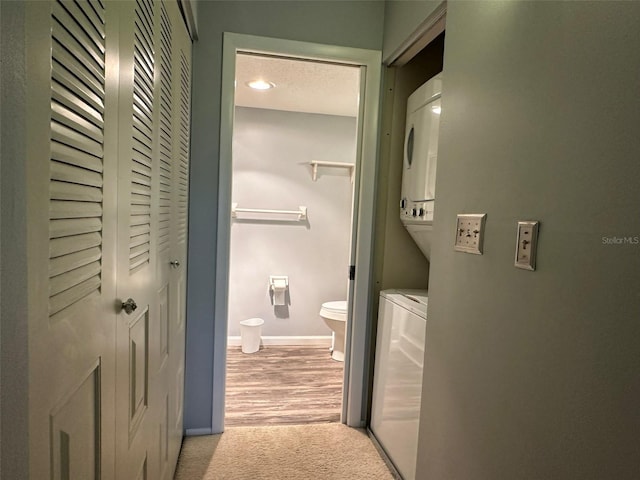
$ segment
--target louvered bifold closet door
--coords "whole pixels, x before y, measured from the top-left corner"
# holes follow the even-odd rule
[[[120,66],[118,119],[119,123],[118,220],[117,292],[120,300],[135,304],[135,309],[124,310],[118,315],[116,356],[117,378],[116,394],[117,478],[160,479],[160,443],[158,434],[166,380],[157,373],[160,344],[161,320],[157,287],[157,257],[161,242],[159,236],[161,218],[159,193],[161,172],[159,157],[161,150],[158,133],[161,123],[160,111],[159,58],[161,47],[158,40],[159,25],[158,14],[160,3],[149,0],[117,2],[120,13],[119,62]]]
[[[177,1],[51,0],[24,3],[25,21],[29,28],[25,39],[27,154],[27,251],[29,294],[29,477],[36,479],[169,480],[173,475],[181,441],[184,370],[184,274],[186,267],[190,46]]]
[[[174,120],[173,179],[174,189],[172,199],[172,237],[171,246],[172,258],[180,264],[171,270],[171,312],[170,343],[174,346],[170,355],[170,375],[174,380],[175,390],[170,415],[171,421],[170,425],[171,435],[170,449],[172,461],[177,460],[183,431],[184,379],[185,336],[187,252],[189,180],[190,121],[191,111],[191,40],[176,8],[175,10],[174,49],[174,81],[173,90]]]
[[[168,12],[169,2],[161,2],[155,13],[158,27],[156,32],[158,73],[157,77],[159,117],[156,132],[158,148],[158,213],[157,234],[158,238],[157,261],[157,293],[159,313],[157,330],[158,334],[156,353],[153,366],[157,381],[159,404],[157,435],[159,442],[160,480],[171,479],[174,471],[171,467],[169,449],[170,416],[174,378],[170,374],[170,365],[169,358],[176,346],[170,337],[170,307],[172,301],[170,297],[171,261],[170,253],[172,212],[171,201],[174,189],[172,176],[174,168],[173,161],[173,145],[174,141],[173,122],[174,110],[172,94],[173,86],[173,22]]]
[[[115,315],[114,307],[115,289],[113,278],[115,254],[115,149],[117,130],[108,125],[106,119],[113,115],[117,92],[112,81],[113,73],[107,69],[107,60],[114,46],[113,12],[100,0],[27,2],[25,12],[30,31],[26,41],[28,106],[27,121],[29,135],[27,172],[29,224],[28,258],[30,274],[29,360],[30,460],[31,478],[81,479],[113,478],[114,435]]]

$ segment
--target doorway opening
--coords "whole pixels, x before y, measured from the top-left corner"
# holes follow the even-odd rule
[[[232,209],[229,265],[226,394],[225,426],[338,422],[341,416],[345,336],[349,298],[349,271],[353,226],[354,183],[360,88],[360,68],[356,66],[238,52],[236,56],[232,167]]]
[[[260,318],[265,321],[263,338],[275,343],[288,336],[283,329],[289,324],[298,327],[308,320],[314,325],[294,335],[309,343],[322,342],[318,347],[328,355],[331,331],[319,316],[322,303],[345,302],[344,357],[339,420],[351,426],[363,427],[366,419],[371,326],[371,266],[377,139],[377,123],[381,67],[380,52],[374,51],[227,33],[224,37],[220,146],[217,271],[215,301],[212,433],[224,431],[226,398],[227,348],[238,344],[239,321]],[[235,92],[239,91],[241,80],[236,76],[243,60],[257,60],[264,62],[284,60],[311,68],[343,66],[358,78],[355,117],[334,112],[301,112],[237,105]],[[311,185],[320,188],[331,182],[341,182],[343,193],[335,192],[329,200],[346,199],[339,213],[348,220],[342,234],[347,236],[345,261],[330,285],[334,290],[314,297],[313,290],[321,290],[321,286],[305,279],[307,272],[295,264],[308,256],[323,268],[333,260],[331,255],[319,260],[330,247],[329,241],[312,249],[314,229],[320,230],[325,207],[322,202],[303,201],[298,182],[282,180],[294,171]],[[325,150],[303,152],[299,144],[304,134],[296,130],[306,123],[312,124],[311,132],[316,135],[330,128],[353,132],[350,147],[345,147],[342,140],[323,140]],[[268,148],[273,157],[268,163],[275,164],[287,156],[292,156],[278,173],[272,172],[261,179],[245,170],[243,176],[251,179],[247,187],[239,186],[234,175],[234,163],[240,151],[245,166],[263,164]],[[272,130],[261,138],[254,127],[258,116],[270,130],[292,116],[300,118],[287,127],[293,134],[284,136]],[[259,253],[268,262],[278,257],[288,261],[286,268],[272,263],[258,274],[254,260]],[[244,310],[250,295],[266,304],[267,310],[251,312]],[[271,234],[273,242],[269,248],[255,240],[256,227]],[[301,238],[310,233],[306,241],[295,239],[305,247],[298,255],[283,232]],[[238,143],[240,131],[245,138],[258,137],[257,152]],[[240,263],[247,262],[238,277],[232,270],[235,256],[243,249]],[[263,87],[278,92],[278,82],[263,77]],[[279,136],[290,139],[292,145],[267,145]],[[324,164],[320,162],[349,163],[349,156],[339,156],[350,150],[352,166],[347,167]],[[335,119],[323,126],[315,122],[325,115]],[[244,190],[247,197],[241,201],[235,194]],[[247,283],[252,277],[258,287],[249,287]],[[313,293],[305,303],[304,289]],[[255,372],[252,378],[260,378],[259,365]],[[234,291],[235,281],[239,286],[239,293]],[[258,289],[257,294],[248,292],[252,288]],[[244,122],[235,135],[233,130]],[[343,108],[346,101],[337,101]],[[278,368],[287,364],[283,359]],[[328,220],[324,228],[330,230]]]

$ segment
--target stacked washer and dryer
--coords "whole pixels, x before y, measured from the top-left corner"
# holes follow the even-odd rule
[[[371,420],[370,428],[379,443],[404,480],[414,480],[415,476],[422,384],[422,379],[428,297],[427,291],[415,290],[384,290],[380,294]],[[401,221],[426,258],[430,260],[430,251],[435,201],[435,182],[442,80],[440,73],[420,87],[408,98],[400,210]]]

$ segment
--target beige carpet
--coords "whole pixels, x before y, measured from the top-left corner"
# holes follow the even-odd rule
[[[393,480],[394,478],[364,431],[337,424],[253,427],[230,427],[221,435],[185,438],[174,480],[236,480],[253,479],[276,480],[303,479],[342,480]]]

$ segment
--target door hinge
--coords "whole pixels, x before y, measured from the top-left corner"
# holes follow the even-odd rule
[[[348,276],[349,280],[354,280],[355,278],[356,265],[350,265],[349,268],[349,274]]]

